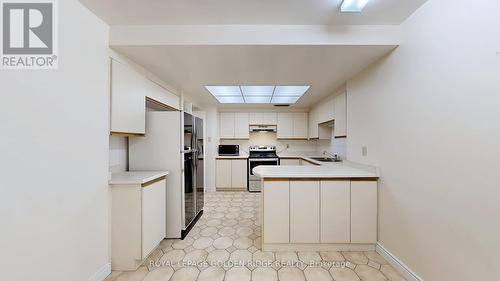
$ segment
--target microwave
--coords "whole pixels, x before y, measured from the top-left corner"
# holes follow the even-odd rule
[[[239,156],[239,145],[219,145],[218,152],[219,155],[222,156]]]

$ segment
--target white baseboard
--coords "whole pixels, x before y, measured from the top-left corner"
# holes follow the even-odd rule
[[[376,246],[376,252],[378,253],[390,263],[406,280],[411,281],[425,281],[400,260],[379,243],[377,243]]]
[[[104,265],[87,280],[90,281],[102,281],[106,279],[107,277],[111,272],[111,263],[108,263]]]

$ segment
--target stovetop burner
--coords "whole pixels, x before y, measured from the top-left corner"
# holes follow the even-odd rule
[[[268,145],[265,145],[261,146],[250,146],[249,149],[249,158],[276,158],[278,157],[276,153],[276,147],[274,146]]]

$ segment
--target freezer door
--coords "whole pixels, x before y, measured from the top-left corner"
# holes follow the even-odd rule
[[[184,159],[184,198],[185,228],[187,228],[193,220],[197,214],[196,205],[196,151],[194,147],[195,132],[195,128],[194,119],[192,115],[188,113],[184,113],[184,126],[183,130],[184,134],[184,149],[185,153],[183,153]]]

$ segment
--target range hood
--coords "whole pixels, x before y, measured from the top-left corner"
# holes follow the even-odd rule
[[[275,125],[251,125],[250,128],[250,132],[276,132],[277,130],[277,126]]]

